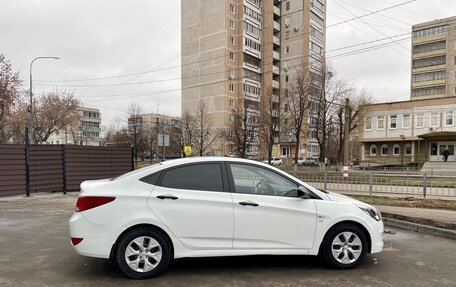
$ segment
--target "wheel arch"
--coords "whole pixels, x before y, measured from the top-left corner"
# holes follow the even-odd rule
[[[139,224],[133,225],[123,231],[117,238],[114,244],[112,245],[110,253],[109,259],[113,259],[114,257],[115,251],[118,244],[120,240],[124,235],[133,230],[139,228],[144,228],[144,227],[153,229],[158,231],[163,234],[168,241],[169,241],[171,248],[171,256],[174,257],[174,245],[173,241],[166,231],[159,227],[153,224],[147,223],[143,223]]]
[[[364,233],[367,239],[368,246],[367,249],[367,253],[371,253],[372,239],[370,233],[366,227],[362,224],[359,222],[352,220],[344,220],[339,222],[335,223],[329,228],[326,231],[322,241],[321,242],[319,248],[319,254],[321,251],[321,249],[326,239],[329,232],[336,227],[340,225],[347,224],[353,225],[361,229]]]

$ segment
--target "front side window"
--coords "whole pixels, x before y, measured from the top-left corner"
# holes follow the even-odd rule
[[[214,191],[222,192],[223,188],[222,173],[220,164],[216,163],[207,163],[205,164],[198,164],[183,166],[165,171],[158,185],[167,188],[191,190]]]
[[[232,174],[236,193],[240,193],[264,195],[277,196],[296,196],[298,187],[298,185],[282,176],[275,173],[264,168],[240,164],[230,164]]]

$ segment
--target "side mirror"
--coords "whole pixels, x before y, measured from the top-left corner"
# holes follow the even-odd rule
[[[300,198],[310,198],[311,196],[307,189],[303,186],[300,186],[297,191],[297,197]]]

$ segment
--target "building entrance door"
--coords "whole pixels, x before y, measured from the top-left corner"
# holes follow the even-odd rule
[[[455,150],[456,142],[431,142],[430,147],[430,161],[443,161],[444,155],[444,151],[447,149],[449,154],[448,161],[456,161]]]

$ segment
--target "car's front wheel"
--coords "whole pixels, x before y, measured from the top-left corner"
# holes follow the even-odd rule
[[[164,272],[170,262],[172,254],[170,244],[166,237],[160,232],[156,230],[148,228],[139,228],[131,231],[124,235],[117,246],[115,259],[122,272],[127,276],[134,279],[141,279],[155,277]]]
[[[321,254],[326,263],[332,268],[341,269],[348,269],[353,268],[360,264],[366,255],[368,245],[366,236],[362,230],[355,225],[349,224],[341,224],[334,227],[328,231],[322,244]]]

